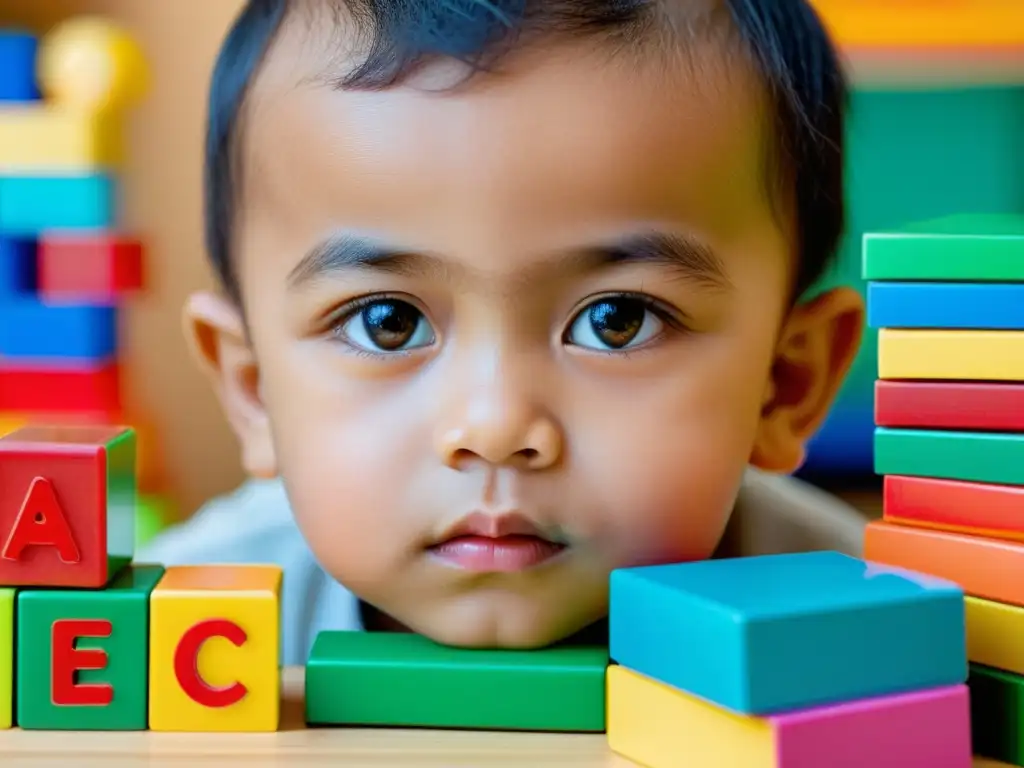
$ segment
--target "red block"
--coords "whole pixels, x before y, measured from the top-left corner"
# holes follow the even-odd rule
[[[38,249],[38,292],[45,299],[60,301],[111,303],[124,294],[141,289],[144,281],[143,248],[140,242],[109,233],[45,233],[40,237]]]
[[[883,503],[883,517],[890,522],[971,534],[993,538],[1024,540],[1024,487],[905,476],[886,476],[884,480]]]
[[[989,431],[1024,431],[1024,384],[1017,383],[884,381],[878,380],[875,386],[875,423],[882,427],[952,429]]]
[[[135,477],[135,440],[133,430],[114,427],[59,427],[29,426],[0,438],[0,586],[25,586],[102,588],[130,561],[134,551]]]
[[[70,412],[119,412],[121,408],[121,398],[119,368],[115,363],[96,366],[55,367],[3,365],[0,369],[0,412],[40,412],[52,414],[60,414]]]

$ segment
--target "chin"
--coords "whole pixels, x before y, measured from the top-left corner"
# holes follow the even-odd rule
[[[444,645],[469,648],[537,649],[551,645],[572,635],[584,627],[588,621],[572,622],[566,617],[556,620],[535,611],[502,611],[494,605],[478,611],[456,610],[442,611],[420,622],[411,622],[407,625],[416,632]]]

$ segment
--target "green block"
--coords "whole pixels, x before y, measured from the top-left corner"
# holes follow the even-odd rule
[[[130,564],[135,554],[135,527],[137,496],[137,438],[135,430],[127,427],[106,444],[107,502],[107,534],[108,572],[112,577]]]
[[[890,232],[865,234],[863,240],[863,276],[866,280],[917,281],[1024,281],[1024,215],[959,215],[917,224]]]
[[[876,428],[874,440],[874,470],[877,475],[903,475],[1016,485],[1024,485],[1024,434]]]
[[[1024,677],[978,664],[971,664],[968,685],[970,692],[973,751],[976,755],[1019,766],[1024,765]]]
[[[609,659],[606,647],[556,647],[537,650],[490,650],[447,647],[415,634],[331,631],[318,634],[306,667],[306,721],[311,724],[576,732],[583,731],[602,732],[605,728],[605,674]]]
[[[15,590],[11,588],[0,589],[0,729],[10,728],[13,723],[13,711],[14,649],[15,645],[14,620]]]
[[[16,709],[18,725],[25,729],[56,730],[142,730],[147,728],[149,619],[150,594],[165,571],[162,566],[134,565],[125,569],[103,590],[24,589],[17,594],[17,650]],[[54,703],[52,694],[53,676],[53,637],[55,622],[69,619],[106,619],[112,626],[108,637],[82,637],[74,644],[76,649],[100,649],[106,652],[106,663],[102,669],[84,669],[74,674],[78,684],[110,684],[113,688],[113,700],[107,705]]]
[[[159,533],[166,528],[172,517],[172,506],[170,501],[158,496],[149,496],[143,495],[138,497],[136,510],[135,527],[135,542],[136,550],[140,549]]]

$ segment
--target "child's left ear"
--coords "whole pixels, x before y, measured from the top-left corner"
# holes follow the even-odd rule
[[[789,473],[797,470],[805,460],[807,442],[821,426],[831,407],[859,350],[865,323],[864,300],[853,288],[839,287],[828,291],[818,297],[794,307],[782,328],[764,400],[761,419],[750,460],[751,465],[770,472]]]

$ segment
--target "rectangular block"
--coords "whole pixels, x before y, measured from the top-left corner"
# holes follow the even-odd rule
[[[135,438],[131,429],[98,427],[28,426],[0,438],[0,530],[4,544],[0,552],[0,584],[7,586],[28,586],[101,588],[129,562],[134,554],[135,480]]]
[[[7,729],[13,726],[15,625],[15,589],[0,589],[0,729]]]
[[[917,281],[1024,282],[1024,215],[992,215],[959,215],[912,225],[902,230],[888,233],[866,233],[863,239],[863,278],[869,281]]]
[[[899,283],[873,282],[867,286],[867,318],[869,327],[901,329],[936,329],[1017,330],[1024,329],[1024,283]]]
[[[38,257],[39,294],[51,302],[112,303],[119,301],[127,294],[143,288],[143,250],[141,242],[114,233],[46,233],[40,237]]]
[[[279,672],[281,568],[269,565],[170,566],[152,593],[150,604],[149,728],[155,731],[275,731],[279,724],[280,676]]]
[[[338,632],[320,632],[315,642],[306,667],[306,720],[313,724],[545,731],[603,731],[605,727],[605,671],[608,660],[606,648],[556,647],[537,650],[495,650],[454,648],[437,644],[419,635],[399,633]]]
[[[877,475],[901,475],[1002,484],[1024,484],[1024,434],[877,428],[874,437],[874,468]]]
[[[118,212],[118,185],[113,177],[97,174],[71,176],[0,176],[0,230],[9,236],[36,237],[44,231],[54,229],[112,229],[116,224]]]
[[[36,290],[37,282],[37,248],[34,240],[27,238],[10,238],[0,234],[0,301],[7,301],[14,297],[33,294]]]
[[[48,305],[31,298],[22,298],[16,301],[0,302],[0,357],[12,360],[40,362],[59,360],[75,360],[107,363],[116,355],[118,347],[118,308],[111,306],[71,305],[59,306]]]
[[[617,665],[608,669],[608,740],[611,750],[637,763],[649,766],[671,766],[763,768],[972,768],[968,690],[965,684],[792,712],[767,718],[736,714]]]
[[[993,331],[903,330],[885,328],[878,332],[878,377],[884,379],[937,379],[983,381],[1024,381],[1024,331]]]
[[[967,595],[1024,606],[1024,543],[895,525],[884,521],[871,521],[865,530],[864,555],[868,560],[929,574],[960,584]]]
[[[875,423],[881,427],[992,431],[1024,431],[1024,384],[956,381],[895,381],[877,380],[875,386]]]
[[[974,597],[966,597],[966,616],[968,659],[973,662],[1015,673],[1024,675],[1024,608]]]
[[[25,102],[38,100],[40,95],[36,77],[36,62],[38,47],[38,40],[36,36],[26,31],[10,29],[0,31],[0,102]]]
[[[30,104],[5,106],[0,103],[0,174],[62,174],[85,173],[119,168],[124,161],[124,143],[122,128],[123,115],[116,111],[91,111],[56,105],[46,102],[36,102]]]
[[[42,412],[53,414],[85,411],[116,412],[122,410],[119,368],[115,362],[102,364],[17,366],[13,364],[0,364],[0,411]]]
[[[137,564],[125,567],[104,590],[71,590],[29,589],[18,592],[17,640],[17,717],[20,728],[42,730],[144,730],[147,726],[147,684],[149,633],[149,596],[165,570],[161,566]]]
[[[624,667],[739,713],[762,714],[819,706],[836,702],[961,683],[966,679],[963,591],[942,579],[862,561],[832,551],[715,560],[615,570],[610,577],[610,657]]]
[[[914,525],[943,530],[950,530],[995,538],[1024,539],[1024,486],[1012,486],[904,476],[887,476],[884,480],[883,503],[883,516],[885,520],[904,525]]]
[[[1021,676],[976,664],[971,664],[968,684],[970,692],[973,748],[976,755],[1001,761],[1014,765],[1024,765],[1024,680]]]

